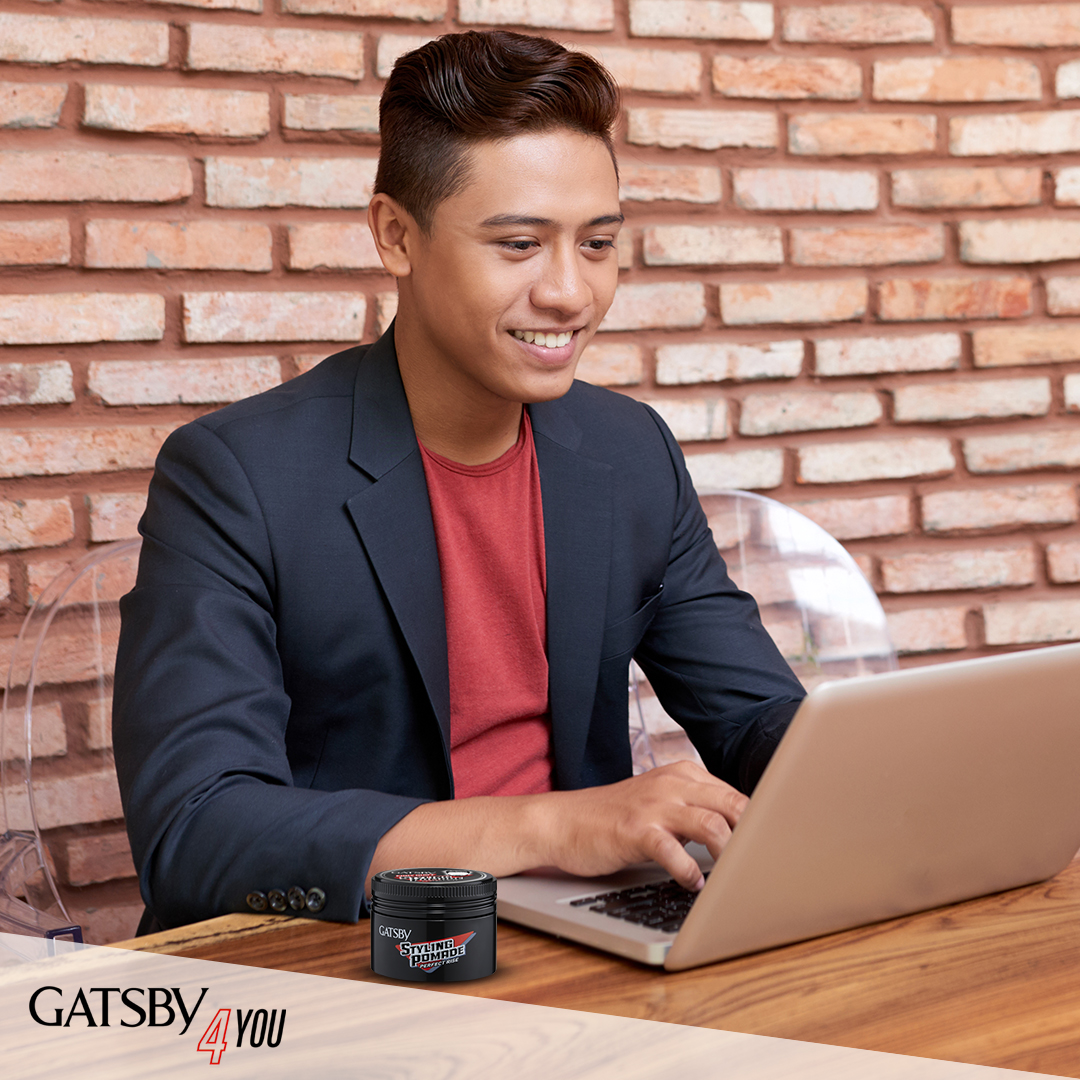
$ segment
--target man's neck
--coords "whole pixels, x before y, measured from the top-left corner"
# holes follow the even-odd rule
[[[423,361],[421,351],[411,349],[407,333],[402,335],[395,325],[395,342],[401,376],[417,438],[428,450],[461,464],[478,465],[494,461],[514,445],[519,435],[523,404],[487,395],[481,401],[454,382],[438,378]]]

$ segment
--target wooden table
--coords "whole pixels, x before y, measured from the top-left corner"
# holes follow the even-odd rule
[[[498,931],[499,969],[491,978],[470,983],[429,986],[432,990],[1031,1071],[1080,1077],[1080,856],[1049,882],[681,973],[669,974],[503,923]],[[369,971],[368,921],[354,926],[281,916],[232,915],[123,943],[117,947],[365,981],[387,982]]]

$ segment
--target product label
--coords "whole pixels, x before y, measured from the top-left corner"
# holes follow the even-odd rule
[[[434,970],[445,963],[454,963],[466,955],[466,946],[475,936],[475,932],[468,933],[442,939],[420,943],[401,942],[396,947],[400,954],[408,959],[410,968],[417,968],[426,972]]]

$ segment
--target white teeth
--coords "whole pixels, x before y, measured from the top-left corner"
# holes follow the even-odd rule
[[[532,343],[548,348],[558,348],[567,345],[573,337],[573,332],[566,332],[557,334],[551,333],[515,330],[511,332],[515,337],[527,343]]]

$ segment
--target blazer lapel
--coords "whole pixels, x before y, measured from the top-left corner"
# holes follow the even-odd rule
[[[547,622],[549,673],[549,703],[551,712],[556,787],[578,787],[597,683],[608,592],[613,506],[611,466],[577,454],[582,432],[558,400],[529,406],[535,441],[542,494],[547,574]]]
[[[354,414],[349,459],[369,476],[373,483],[347,501],[348,510],[422,678],[441,730],[447,769],[450,775],[450,709],[446,630],[439,562],[424,470],[397,364],[391,330],[370,348],[359,364],[354,391]]]

